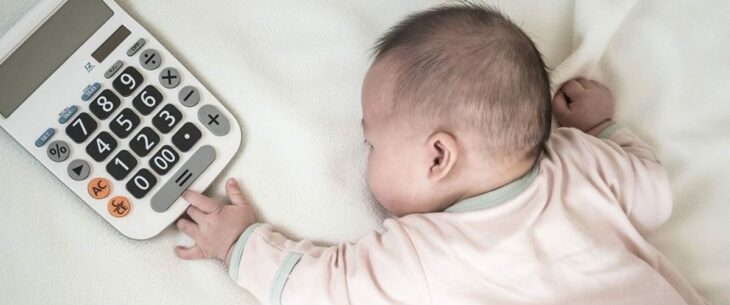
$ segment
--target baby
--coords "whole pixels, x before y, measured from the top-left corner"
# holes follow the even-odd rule
[[[195,247],[176,247],[176,254],[183,259],[215,258],[225,262],[234,281],[268,304],[705,304],[705,300],[643,236],[669,219],[672,202],[667,176],[650,147],[630,131],[613,123],[614,101],[609,89],[594,81],[579,78],[565,83],[551,101],[549,77],[539,51],[526,34],[498,12],[472,4],[446,5],[412,15],[390,30],[376,45],[374,62],[365,77],[362,90],[363,128],[369,151],[367,182],[377,200],[397,217],[384,220],[384,233],[374,232],[355,243],[322,248],[307,241],[295,242],[276,232],[271,225],[256,223],[254,212],[232,178],[226,183],[230,204],[223,204],[190,190],[182,196],[193,205],[187,210],[191,220],[181,218],[176,226],[196,241]],[[551,111],[562,127],[551,132]]]

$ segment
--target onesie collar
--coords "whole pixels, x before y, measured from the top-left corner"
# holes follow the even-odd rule
[[[457,202],[446,209],[445,212],[462,212],[481,209],[491,208],[506,202],[512,199],[524,191],[525,189],[531,185],[537,175],[540,162],[542,159],[542,153],[530,170],[518,179],[511,182],[498,188]]]

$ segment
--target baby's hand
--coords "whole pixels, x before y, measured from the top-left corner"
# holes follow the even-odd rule
[[[567,81],[557,92],[554,98],[552,105],[553,112],[560,126],[570,127],[574,127],[593,135],[600,133],[608,124],[612,120],[614,113],[614,101],[611,92],[603,85],[595,81],[582,78]]]
[[[184,192],[183,197],[192,205],[188,208],[187,213],[193,221],[182,218],[178,220],[177,227],[197,243],[189,248],[178,246],[175,249],[177,256],[183,259],[192,259],[213,258],[221,260],[228,265],[230,261],[230,250],[241,234],[248,226],[256,221],[254,211],[244,197],[235,179],[231,178],[226,183],[227,194],[231,204],[220,203],[199,193],[188,191]]]

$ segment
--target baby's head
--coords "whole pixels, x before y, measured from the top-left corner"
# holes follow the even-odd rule
[[[440,7],[412,15],[391,29],[376,44],[373,63],[364,80],[362,91],[363,125],[366,140],[370,145],[367,179],[371,190],[381,204],[396,215],[440,211],[459,200],[488,191],[516,179],[527,171],[539,155],[549,134],[551,118],[549,77],[540,53],[528,36],[514,24],[493,9],[469,4]]]

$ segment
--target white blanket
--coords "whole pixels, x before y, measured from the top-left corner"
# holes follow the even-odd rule
[[[272,223],[291,238],[307,238],[323,243],[350,242],[378,227],[384,214],[370,198],[363,178],[365,154],[360,127],[360,83],[369,63],[369,49],[380,34],[408,13],[434,5],[439,1],[338,0],[282,1],[123,0],[119,3],[171,49],[234,113],[243,126],[245,140],[239,155],[207,193],[223,199],[222,179],[231,176],[240,179],[249,192],[260,220]],[[715,304],[730,301],[730,221],[730,188],[725,186],[730,176],[730,27],[726,19],[730,11],[727,1],[612,0],[549,1],[523,0],[495,2],[534,38],[554,71],[555,85],[578,74],[601,80],[613,89],[619,103],[618,121],[633,128],[655,145],[658,154],[670,172],[676,198],[673,218],[649,239]],[[4,132],[0,130],[0,304],[257,304],[255,299],[232,283],[220,263],[209,261],[185,262],[174,257],[173,245],[190,241],[172,227],[150,241],[135,241],[124,238],[70,193]],[[0,0],[0,34],[7,29],[37,1]]]

